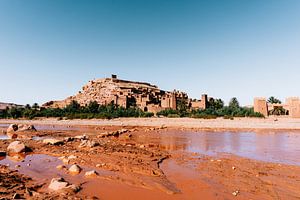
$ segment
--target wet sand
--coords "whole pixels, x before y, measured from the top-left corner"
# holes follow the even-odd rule
[[[253,132],[249,130],[245,132],[226,132],[197,129],[172,127],[166,128],[165,124],[153,126],[133,126],[117,125],[109,126],[91,125],[88,120],[81,121],[84,125],[76,124],[77,121],[63,122],[58,120],[59,125],[51,124],[52,118],[43,125],[43,121],[34,121],[39,130],[33,135],[38,136],[35,140],[29,139],[21,140],[34,151],[23,158],[4,157],[0,158],[0,175],[12,174],[19,179],[10,178],[5,180],[10,187],[15,186],[18,190],[10,190],[0,184],[1,197],[11,198],[16,191],[27,198],[46,199],[64,199],[68,197],[72,199],[88,199],[93,197],[103,199],[205,199],[300,199],[300,142],[296,128],[291,131],[274,130]],[[82,190],[75,194],[54,194],[47,189],[51,179],[59,176],[63,177],[68,181],[82,186]],[[88,135],[90,141],[99,142],[99,146],[91,148],[79,148],[81,141],[72,141],[60,146],[43,144],[41,140],[48,137],[61,139],[83,134]],[[67,167],[74,163],[79,164],[84,170],[78,175],[71,175],[65,170],[58,170],[55,166],[63,164]],[[111,137],[103,138],[98,136],[104,132],[125,129],[131,130],[117,137]],[[13,141],[2,137],[0,141],[0,151],[5,151],[9,143]],[[90,170],[96,170],[100,176],[93,178],[85,178],[84,173]],[[65,164],[58,157],[71,155],[78,157]],[[13,121],[1,121],[0,131],[5,132],[8,123]],[[28,194],[26,188],[39,193],[35,197]],[[29,121],[17,121],[25,124]]]

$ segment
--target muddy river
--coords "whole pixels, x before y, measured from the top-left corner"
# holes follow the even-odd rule
[[[221,198],[215,196],[221,195],[208,188],[219,186],[219,181],[207,184],[202,174],[198,171],[200,159],[204,156],[208,156],[211,162],[220,158],[233,155],[244,158],[278,164],[284,164],[294,166],[300,166],[300,133],[294,132],[210,132],[182,131],[169,129],[169,130],[146,132],[134,134],[131,139],[138,144],[149,144],[157,146],[161,149],[170,153],[171,157],[163,162],[160,167],[164,172],[168,180],[176,185],[180,194],[171,196],[164,191],[142,188],[137,185],[130,185],[119,182],[112,183],[108,178],[87,181],[83,189],[83,193],[99,196],[105,199],[118,199],[122,196],[123,198],[164,199],[197,199],[201,198],[214,199],[227,199],[226,195]],[[84,178],[83,174],[76,176],[71,176],[62,171],[57,171],[56,166],[64,163],[56,157],[43,154],[37,154],[33,153],[23,157],[0,157],[0,164],[9,166],[12,169],[18,169],[20,173],[27,175],[41,181],[49,182],[54,177],[63,177],[74,183],[80,183]],[[92,134],[96,133],[95,129],[73,127],[53,126],[36,126],[38,131],[70,131],[75,130],[79,133],[87,133]],[[97,169],[100,177],[107,177],[114,176],[115,172]],[[191,164],[197,167],[189,168],[183,164],[186,158],[185,155],[192,155],[186,163]],[[90,166],[83,166],[84,171],[93,170],[94,168]],[[6,135],[0,135],[0,140],[8,140]],[[0,127],[7,128],[7,124],[0,124]],[[33,140],[39,140],[44,139],[39,137],[34,137]],[[114,187],[119,193],[114,192],[110,187]],[[230,170],[233,163],[229,162]],[[257,173],[250,169],[246,168],[253,173]],[[265,194],[261,190],[259,194]],[[297,177],[295,181],[300,181]],[[250,187],[245,184],[245,188]],[[252,197],[251,195],[243,199]],[[201,192],[198,193],[199,187]],[[97,187],[101,184],[101,188]],[[224,165],[221,170],[224,170]],[[249,181],[250,186],[252,181]],[[223,193],[228,194],[228,191]]]
[[[169,151],[180,151],[203,154],[211,156],[216,156],[223,153],[232,154],[239,156],[263,161],[281,163],[285,164],[300,165],[300,133],[296,133],[280,132],[276,133],[270,132],[263,133],[247,132],[185,132],[171,131],[168,132],[138,136],[134,139],[141,142],[149,141],[160,144],[161,147]]]

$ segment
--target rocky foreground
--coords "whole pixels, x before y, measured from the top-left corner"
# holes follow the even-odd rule
[[[1,154],[3,159],[6,154],[6,159],[10,159],[16,161],[22,161],[27,155],[42,154],[56,156],[58,160],[61,160],[61,164],[53,167],[58,171],[62,171],[65,174],[74,176],[83,173],[86,178],[91,179],[97,179],[99,175],[98,171],[119,172],[121,175],[112,174],[108,176],[101,176],[101,178],[120,181],[149,188],[156,187],[157,184],[168,192],[172,193],[177,190],[169,186],[170,185],[159,166],[162,161],[168,157],[167,153],[157,149],[157,146],[149,144],[137,144],[131,140],[132,134],[138,130],[134,129],[127,129],[123,128],[115,130],[108,130],[111,128],[102,128],[98,135],[92,134],[88,135],[84,134],[80,135],[73,135],[78,131],[37,131],[33,126],[13,124],[5,131],[10,139],[6,140],[0,140]],[[17,173],[21,165],[12,166],[8,164],[6,165],[1,165],[1,175],[6,176],[5,174],[13,174],[11,179],[5,181],[5,185],[1,185],[3,191],[1,192],[2,198],[52,198],[63,198],[71,196],[86,199],[87,196],[82,197],[80,192],[84,183],[79,181],[76,185],[67,181],[62,177],[46,177],[50,181],[35,185],[32,178]],[[30,168],[30,162],[26,166]],[[27,127],[22,129],[16,127]],[[128,173],[131,177],[126,177]],[[9,169],[15,168],[15,171]],[[8,188],[15,188],[11,190]],[[90,198],[97,198],[92,196]]]
[[[224,155],[216,157],[178,151],[172,146],[161,146],[161,134],[167,134],[171,131],[178,131],[178,128],[166,128],[166,126],[145,127],[127,126],[77,126],[67,125],[63,127],[45,125],[47,129],[41,130],[31,125],[23,124],[11,124],[8,128],[2,127],[0,131],[6,135],[8,139],[0,140],[0,199],[135,199],[238,199],[300,199],[300,167],[281,164],[262,162],[238,157],[231,155]],[[142,138],[149,138],[151,134],[151,140]]]

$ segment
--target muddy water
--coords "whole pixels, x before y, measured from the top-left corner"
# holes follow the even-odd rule
[[[300,133],[294,133],[283,132],[279,133],[267,132],[263,133],[247,132],[180,132],[172,131],[170,132],[165,132],[161,133],[149,134],[138,136],[135,139],[140,142],[148,142],[157,143],[164,149],[171,151],[183,151],[193,153],[198,153],[212,156],[216,156],[223,153],[227,153],[237,155],[243,157],[264,161],[295,165],[300,165]]]

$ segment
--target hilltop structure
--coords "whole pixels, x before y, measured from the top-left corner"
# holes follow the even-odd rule
[[[291,98],[287,98],[285,103],[283,104],[276,103],[276,104],[267,103],[266,98],[255,98],[254,101],[254,111],[263,114],[264,116],[268,116],[270,111],[280,108],[282,108],[285,110],[285,114],[293,118],[300,118],[300,98],[298,97],[289,97]]]
[[[137,82],[118,79],[116,75],[112,75],[112,78],[107,78],[89,81],[76,95],[68,97],[67,99],[60,101],[51,101],[44,104],[43,107],[61,108],[65,107],[73,101],[77,101],[80,105],[85,106],[94,101],[101,105],[107,105],[111,103],[122,107],[127,108],[131,106],[136,106],[145,111],[156,113],[162,110],[169,109],[177,109],[179,105],[183,103],[192,108],[199,109],[206,109],[208,100],[207,95],[202,95],[202,99],[193,101],[189,99],[186,93],[174,90],[172,92],[159,89],[158,87],[149,83],[141,82]]]

